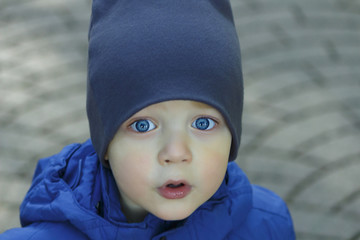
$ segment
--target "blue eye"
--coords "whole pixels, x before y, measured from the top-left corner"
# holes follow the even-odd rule
[[[154,123],[151,121],[146,119],[142,119],[137,121],[136,121],[130,125],[130,126],[134,131],[144,133],[142,132],[147,132],[152,130],[156,127]]]
[[[200,130],[209,130],[215,127],[215,121],[209,118],[205,117],[201,117],[197,119],[192,123],[192,127],[193,127]]]

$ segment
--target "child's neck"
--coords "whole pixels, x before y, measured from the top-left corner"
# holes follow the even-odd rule
[[[128,207],[126,205],[120,196],[121,209],[126,218],[128,223],[135,223],[142,222],[148,214],[148,212],[143,209],[131,209]]]

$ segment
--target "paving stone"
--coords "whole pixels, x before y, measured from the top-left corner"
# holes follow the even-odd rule
[[[318,175],[314,177],[312,182],[304,191],[297,195],[295,202],[301,203],[303,202],[314,205],[321,205],[326,208],[330,209],[344,198],[344,196],[348,196],[352,192],[360,187],[360,184],[357,183],[358,175],[360,168],[360,164],[358,163],[351,162],[347,164],[345,162],[343,166],[341,165],[335,169],[330,168],[323,168],[323,172],[318,172]],[[332,193],[333,189],[337,189],[337,194],[335,195]],[[344,179],[343,176],[348,176]],[[313,196],[310,199],[309,196]]]
[[[358,135],[356,132],[351,132],[343,136],[339,134],[337,135],[335,134],[327,138],[325,137],[326,141],[320,141],[315,144],[313,144],[311,148],[306,149],[306,152],[302,158],[306,158],[307,155],[316,156],[320,156],[328,162],[336,161],[336,160],[345,158],[347,156],[351,156],[355,155],[360,154]]]
[[[300,117],[293,122],[289,121],[290,122],[283,121],[283,126],[280,122],[278,131],[277,131],[271,135],[267,136],[267,140],[262,143],[267,146],[279,146],[284,149],[291,149],[297,145],[307,141],[310,138],[343,125],[344,123],[349,124],[346,119],[340,114],[336,112],[334,113],[330,112],[329,114],[314,115],[306,116],[306,113],[304,113],[305,117]],[[311,132],[311,135],[308,133]],[[331,121],[327,120],[331,119]]]
[[[19,210],[18,208],[10,207],[7,205],[2,204],[2,206],[0,206],[0,220],[1,224],[0,229],[0,233],[1,233],[6,230],[12,228],[21,226],[20,225],[19,214]]]
[[[325,214],[315,209],[311,209],[311,211],[305,211],[302,209],[294,209],[292,212],[294,223],[297,227],[297,239],[314,240],[328,240],[351,239],[347,237],[350,236],[357,230],[358,226],[354,225],[351,221],[344,221],[331,215]],[[298,221],[298,219],[302,219],[302,221]]]
[[[239,158],[240,166],[244,167],[249,176],[250,180],[262,186],[264,186],[272,190],[281,196],[287,196],[289,192],[291,192],[292,188],[306,176],[314,171],[314,167],[305,163],[305,164],[300,161],[294,162],[290,160],[293,158],[293,152],[285,152],[281,149],[271,149],[264,147],[251,154],[247,155],[245,159]]]
[[[346,219],[349,215],[350,216],[355,213],[358,217],[360,214],[360,199],[358,198],[359,194],[359,188],[357,188],[355,194],[353,193],[350,195],[344,196],[348,198],[343,199],[346,200],[341,204],[334,207],[338,207],[337,208],[333,210],[337,212],[339,211],[343,211],[341,212],[346,213],[342,216]]]
[[[29,182],[19,179],[10,178],[10,179],[5,178],[1,178],[0,187],[0,191],[5,194],[0,195],[0,201],[2,202],[6,202],[17,205],[20,205],[25,195],[24,193],[26,193],[30,186]]]

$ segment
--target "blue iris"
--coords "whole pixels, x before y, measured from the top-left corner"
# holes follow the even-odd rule
[[[194,121],[192,125],[193,127],[198,129],[201,130],[208,130],[212,129],[215,125],[215,123],[212,119],[204,117],[201,117],[199,118]]]
[[[145,119],[142,119],[137,121],[132,124],[131,123],[131,127],[134,131],[139,132],[147,132],[152,130],[156,127],[154,123],[149,120]]]

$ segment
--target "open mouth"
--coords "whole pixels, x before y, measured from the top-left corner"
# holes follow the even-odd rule
[[[190,192],[192,187],[187,182],[183,180],[177,181],[169,180],[171,181],[168,181],[160,187],[158,189],[158,193],[163,197],[167,199],[178,199],[186,197]]]
[[[181,187],[186,185],[183,183],[178,184],[174,184],[170,183],[172,184],[167,184],[166,187],[172,188],[176,188]]]

